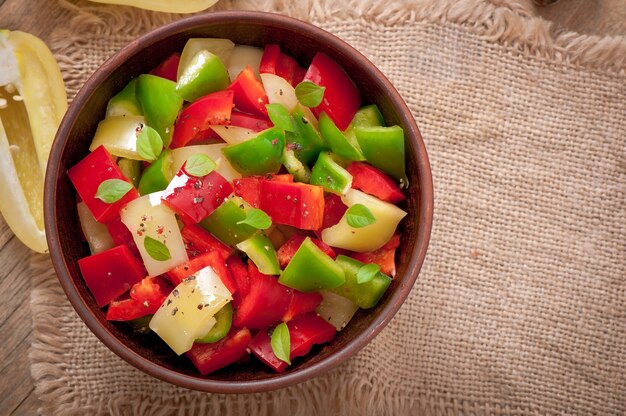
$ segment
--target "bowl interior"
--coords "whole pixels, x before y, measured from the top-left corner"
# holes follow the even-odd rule
[[[51,255],[62,285],[74,307],[93,332],[112,350],[130,363],[159,378],[190,388],[218,392],[244,392],[268,390],[304,380],[337,364],[360,349],[391,319],[406,297],[416,278],[424,258],[429,237],[432,217],[432,185],[427,156],[421,137],[410,112],[393,87],[372,64],[346,44],[329,34],[302,22],[281,16],[263,13],[223,12],[192,17],[158,29],[128,45],[99,69],[77,95],[60,128],[51,153],[46,182],[46,223]],[[399,250],[397,276],[381,302],[374,309],[359,312],[346,328],[338,333],[333,343],[315,348],[308,356],[296,360],[284,374],[276,374],[256,360],[245,366],[232,366],[203,378],[185,357],[178,357],[153,334],[138,335],[126,324],[106,321],[104,311],[99,308],[83,281],[77,265],[77,260],[90,254],[87,244],[81,241],[76,206],[76,194],[66,174],[66,170],[85,156],[98,123],[104,116],[108,100],[125,86],[130,79],[151,70],[173,52],[181,51],[190,37],[209,37],[228,38],[236,43],[261,47],[268,43],[276,43],[303,66],[307,67],[317,50],[326,53],[342,66],[360,89],[364,103],[377,103],[388,125],[400,125],[406,133],[407,172],[410,182],[409,197],[402,207],[411,213],[401,224],[402,242]]]

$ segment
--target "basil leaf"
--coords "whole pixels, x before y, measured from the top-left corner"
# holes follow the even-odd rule
[[[187,174],[197,177],[201,177],[205,176],[216,168],[216,164],[211,158],[204,154],[194,154],[187,159],[185,165],[184,169]]]
[[[274,126],[282,130],[294,132],[295,130],[294,123],[291,116],[287,110],[282,104],[278,103],[274,103],[270,104],[266,104],[266,108],[268,112],[268,115]]]
[[[145,125],[137,135],[137,140],[136,144],[137,152],[141,157],[148,161],[152,161],[156,160],[163,150],[163,142],[158,132],[154,129],[146,125]]]
[[[169,249],[161,242],[147,235],[144,240],[144,247],[146,251],[154,260],[161,261],[165,261],[171,259],[171,255]]]
[[[290,365],[290,334],[288,326],[284,322],[276,326],[271,336],[271,344],[272,350],[275,356],[279,359],[285,362]]]
[[[246,224],[251,226],[255,228],[264,230],[269,228],[273,224],[270,218],[263,210],[252,208],[246,211],[246,218],[242,220],[237,222],[237,224]]]
[[[372,263],[370,264],[366,264],[361,267],[357,272],[356,279],[358,284],[366,283],[370,281],[380,272],[380,267],[376,264]]]
[[[376,219],[369,209],[365,206],[361,204],[355,204],[349,208],[346,212],[346,218],[347,222],[351,227],[356,228],[362,228],[366,226],[370,225],[376,222]]]
[[[296,97],[301,104],[308,107],[316,107],[321,104],[325,91],[325,87],[322,87],[309,81],[303,81],[298,84],[295,88]]]
[[[101,182],[97,189],[95,196],[97,198],[108,204],[110,204],[118,201],[132,189],[133,185],[123,180],[117,179],[108,179]]]

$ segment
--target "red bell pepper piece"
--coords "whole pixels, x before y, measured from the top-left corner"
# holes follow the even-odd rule
[[[325,199],[323,219],[323,223],[321,229],[315,232],[319,235],[319,232],[324,229],[332,226],[337,224],[343,216],[348,207],[346,206],[338,195],[330,193],[325,195]]]
[[[353,162],[347,167],[347,171],[353,176],[352,187],[374,196],[384,201],[396,204],[406,199],[396,182],[390,177],[381,171],[368,164],[359,162]]]
[[[259,73],[265,73],[276,74],[277,72],[278,63],[282,54],[279,45],[273,44],[266,44],[264,50],[260,63],[259,68]]]
[[[357,252],[349,254],[351,257],[364,263],[373,263],[379,265],[382,273],[394,277],[396,272],[395,259],[395,252],[400,243],[400,233],[395,233],[390,240],[382,247],[374,251],[370,252],[357,253]]]
[[[273,123],[269,119],[233,110],[231,114],[231,125],[239,127],[247,128],[255,132],[259,132],[273,127]]]
[[[280,59],[278,63],[276,75],[281,77],[288,81],[291,85],[295,87],[298,83],[295,83],[296,77],[296,72],[299,67],[298,63],[291,57],[287,55],[281,53]]]
[[[220,241],[210,233],[200,226],[194,224],[184,225],[181,231],[181,234],[185,242],[187,251],[190,258],[193,258],[210,251],[216,251],[224,258],[228,257],[232,251],[231,248]]]
[[[290,330],[291,352],[290,356],[294,358],[306,355],[309,352],[313,345],[331,341],[334,337],[336,332],[336,328],[320,317],[315,312],[312,312],[302,315],[287,323]]]
[[[233,106],[234,95],[232,90],[224,90],[209,94],[197,100],[184,109],[179,115],[174,126],[174,131],[170,148],[183,147],[196,138],[198,134],[210,129],[210,125],[225,125],[230,124],[230,119]]]
[[[332,340],[336,332],[335,327],[328,323],[313,312],[296,317],[296,318],[287,323],[290,335],[290,360],[305,355],[309,352],[313,345],[328,342]],[[287,368],[287,363],[277,358],[273,352],[271,345],[271,339],[267,330],[261,330],[257,334],[250,343],[249,347],[253,354],[275,371],[279,373],[283,372]]]
[[[296,61],[291,57],[281,52],[280,47],[275,44],[269,44],[265,46],[260,64],[259,71],[261,73],[268,73],[277,75],[288,81],[294,88],[299,82],[303,80],[306,70],[300,67]]]
[[[138,259],[134,257],[126,245],[121,245],[110,249],[78,260],[78,264],[86,284],[96,299],[98,306],[103,307],[130,289],[136,283],[142,280],[147,274],[142,262]]]
[[[235,107],[242,111],[253,114],[257,114],[261,116],[268,117],[266,106],[269,102],[262,83],[257,79],[251,67],[248,64],[246,67],[231,84],[228,89],[233,91],[234,95],[234,103]]]
[[[105,224],[112,239],[115,245],[120,245],[125,244],[136,257],[141,258],[140,253],[137,247],[131,232],[128,229],[121,221],[119,218],[112,221],[106,222]]]
[[[295,234],[280,247],[277,253],[279,262],[281,269],[285,269],[288,264],[307,236]],[[311,241],[325,253],[334,260],[336,255],[332,248],[322,241],[316,238],[311,238]]]
[[[174,53],[167,58],[156,68],[149,73],[157,76],[168,79],[174,82],[177,82],[177,73],[180,60],[180,53]]]
[[[193,139],[188,142],[185,146],[204,145],[209,144],[224,143],[223,139],[212,129],[210,127],[209,129],[199,132],[195,135]]]
[[[290,303],[293,294],[293,290],[279,283],[275,277],[260,273],[253,263],[249,262],[248,270],[250,282],[250,291],[243,299],[240,306],[236,311],[233,318],[233,325],[236,327],[247,327],[251,329],[264,329],[280,320],[285,314]]]
[[[206,267],[211,267],[220,278],[221,281],[231,294],[237,290],[237,286],[230,273],[226,265],[225,260],[217,251],[209,251],[182,264],[165,273],[166,277],[176,286],[181,283],[184,279],[205,268]]]
[[[134,186],[118,201],[111,203],[106,203],[95,197],[98,187],[103,181],[111,179],[118,179],[131,183],[130,179],[125,177],[118,166],[104,146],[100,146],[74,166],[68,170],[68,176],[82,199],[98,222],[105,222],[113,220],[119,217],[119,211],[126,204],[139,196],[138,192]]]
[[[110,321],[127,321],[143,317],[148,314],[145,307],[130,297],[128,291],[119,297],[111,301],[108,307],[106,315],[106,319]]]
[[[201,178],[188,175],[185,171],[184,164],[175,177],[162,194],[162,202],[177,213],[185,224],[194,224],[199,222],[215,210],[233,190],[232,186],[228,180],[227,180],[216,171],[212,171],[207,175]]]
[[[237,289],[233,295],[232,305],[236,309],[238,309],[244,297],[247,296],[250,290],[250,280],[246,264],[236,255],[231,255],[226,260],[226,264],[235,283]]]
[[[311,109],[318,118],[323,111],[331,118],[340,130],[345,130],[352,120],[355,114],[360,107],[361,99],[359,91],[347,74],[336,62],[323,53],[318,52],[313,59],[303,80],[309,81],[326,88],[322,102],[319,106]]]
[[[322,295],[318,292],[310,292],[306,293],[294,290],[293,296],[285,314],[282,318],[282,322],[287,322],[304,313],[313,312],[322,301]]]
[[[246,355],[248,346],[252,338],[250,331],[246,328],[241,329],[231,329],[225,338],[217,342],[204,344],[198,343],[194,343],[192,347],[186,354],[201,374],[206,375],[237,361]]]
[[[324,192],[322,187],[308,184],[271,181],[261,181],[260,190],[259,208],[267,213],[271,218],[274,223],[293,226],[300,229],[313,230],[319,229],[323,225],[324,202]]]
[[[273,174],[269,174],[264,176],[251,176],[233,180],[233,186],[235,195],[239,196],[252,206],[258,208],[259,204],[260,190],[260,182],[264,180],[284,182],[293,182],[293,175],[289,174],[283,174],[277,175]]]
[[[298,67],[295,72],[294,77],[294,82],[296,86],[301,82],[303,81],[306,74],[307,70],[303,68],[298,66]]]
[[[160,276],[154,277],[146,277],[141,282],[134,284],[130,291],[130,294],[114,300],[109,305],[107,312],[106,319],[113,321],[127,321],[154,314],[163,303],[173,288],[170,282]]]

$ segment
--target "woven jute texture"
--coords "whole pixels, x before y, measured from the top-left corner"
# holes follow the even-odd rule
[[[364,53],[389,77],[411,108],[427,144],[435,183],[435,217],[429,253],[418,282],[398,314],[371,344],[339,368],[309,382],[267,394],[225,396],[198,393],[174,387],[144,375],[115,356],[94,337],[70,307],[50,269],[49,261],[40,257],[34,260],[32,373],[46,413],[70,414],[291,415],[428,415],[625,414],[626,405],[626,39],[598,38],[556,32],[522,1],[490,1],[483,0],[394,2],[314,0],[222,1],[216,9],[237,8],[272,10],[308,20],[342,38]],[[68,9],[68,26],[58,29],[53,46],[72,96],[99,63],[137,35],[176,16],[75,2],[61,4]]]

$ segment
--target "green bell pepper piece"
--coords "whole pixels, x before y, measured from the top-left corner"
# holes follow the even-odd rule
[[[365,158],[356,140],[350,141],[348,137],[337,127],[330,117],[327,116],[326,113],[321,113],[319,120],[319,126],[322,137],[324,138],[331,148],[332,152],[345,159],[352,161],[363,161]]]
[[[286,139],[288,148],[293,149],[298,159],[307,165],[311,165],[317,158],[320,152],[329,148],[326,142],[321,136],[317,129],[307,118],[300,107],[297,105],[291,114],[294,122],[295,132],[286,131]]]
[[[122,116],[126,116],[130,115],[135,116],[139,116],[143,115],[140,104],[136,96],[136,89],[137,79],[133,79],[127,84],[125,88],[109,100],[106,113],[106,117]]]
[[[283,164],[289,173],[293,175],[295,181],[300,182],[309,183],[311,175],[310,169],[297,158],[295,154],[294,150],[287,147],[283,153]]]
[[[246,211],[250,206],[242,199],[238,197],[233,197],[226,200],[207,217],[200,222],[200,225],[224,243],[232,247],[249,238],[257,232],[257,229],[247,224],[236,224],[246,218]]]
[[[349,142],[354,143],[358,143],[355,134],[354,129],[358,127],[380,127],[385,126],[384,119],[376,104],[365,106],[358,110],[348,127],[344,132],[345,135]]]
[[[145,169],[141,176],[138,186],[138,190],[142,196],[155,192],[161,191],[167,188],[174,175],[171,170],[172,162],[171,151],[168,149],[164,149],[158,159]]]
[[[353,129],[357,127],[378,127],[385,126],[385,122],[381,112],[378,108],[376,104],[372,104],[363,107],[357,111],[350,124],[347,130],[352,128]]]
[[[207,94],[227,88],[229,84],[229,75],[226,68],[218,56],[206,50],[202,50],[196,53],[185,68],[181,68],[176,89],[179,95],[187,101],[192,102]]]
[[[262,234],[256,234],[251,237],[243,241],[236,245],[237,248],[246,253],[256,266],[261,273],[269,275],[279,275],[281,270],[280,268],[276,251],[270,239]]]
[[[149,327],[150,320],[152,319],[153,315],[147,315],[145,316],[128,321],[128,322],[136,332],[144,334],[150,333],[152,331]]]
[[[183,99],[176,91],[176,83],[164,78],[148,74],[142,74],[137,78],[136,95],[148,124],[158,132],[163,140],[165,148],[170,144],[173,131],[173,125],[183,105]]]
[[[404,134],[402,128],[396,125],[391,127],[357,127],[354,131],[357,139],[365,157],[368,162],[406,185],[407,178],[405,172],[405,161]]]
[[[117,163],[124,176],[132,181],[133,185],[136,187],[138,186],[141,174],[141,161],[135,160],[121,157]]]
[[[227,146],[221,150],[234,168],[245,176],[254,175],[261,175],[269,173],[277,173],[282,165],[282,158],[285,145],[285,132],[281,129],[275,128],[271,128],[261,132],[255,137],[238,144]]]
[[[322,186],[325,191],[334,193],[340,195],[344,195],[352,187],[352,175],[335,160],[330,152],[322,152],[314,166],[311,173],[310,184]]]
[[[339,295],[351,300],[360,307],[366,309],[374,307],[382,297],[392,281],[390,277],[380,272],[377,273],[372,280],[362,283],[357,283],[357,274],[360,268],[366,264],[359,261],[343,255],[339,255],[335,262],[345,273],[345,283],[341,286],[329,289],[331,291]]]
[[[288,265],[279,277],[279,282],[284,285],[298,290],[304,292],[319,291],[317,290],[334,288],[340,286],[345,283],[344,271],[338,264],[318,247],[307,237],[291,259]]]
[[[229,302],[218,311],[214,316],[216,323],[206,335],[195,340],[196,343],[214,343],[224,338],[229,331],[232,325],[232,321],[233,309],[231,303]]]

